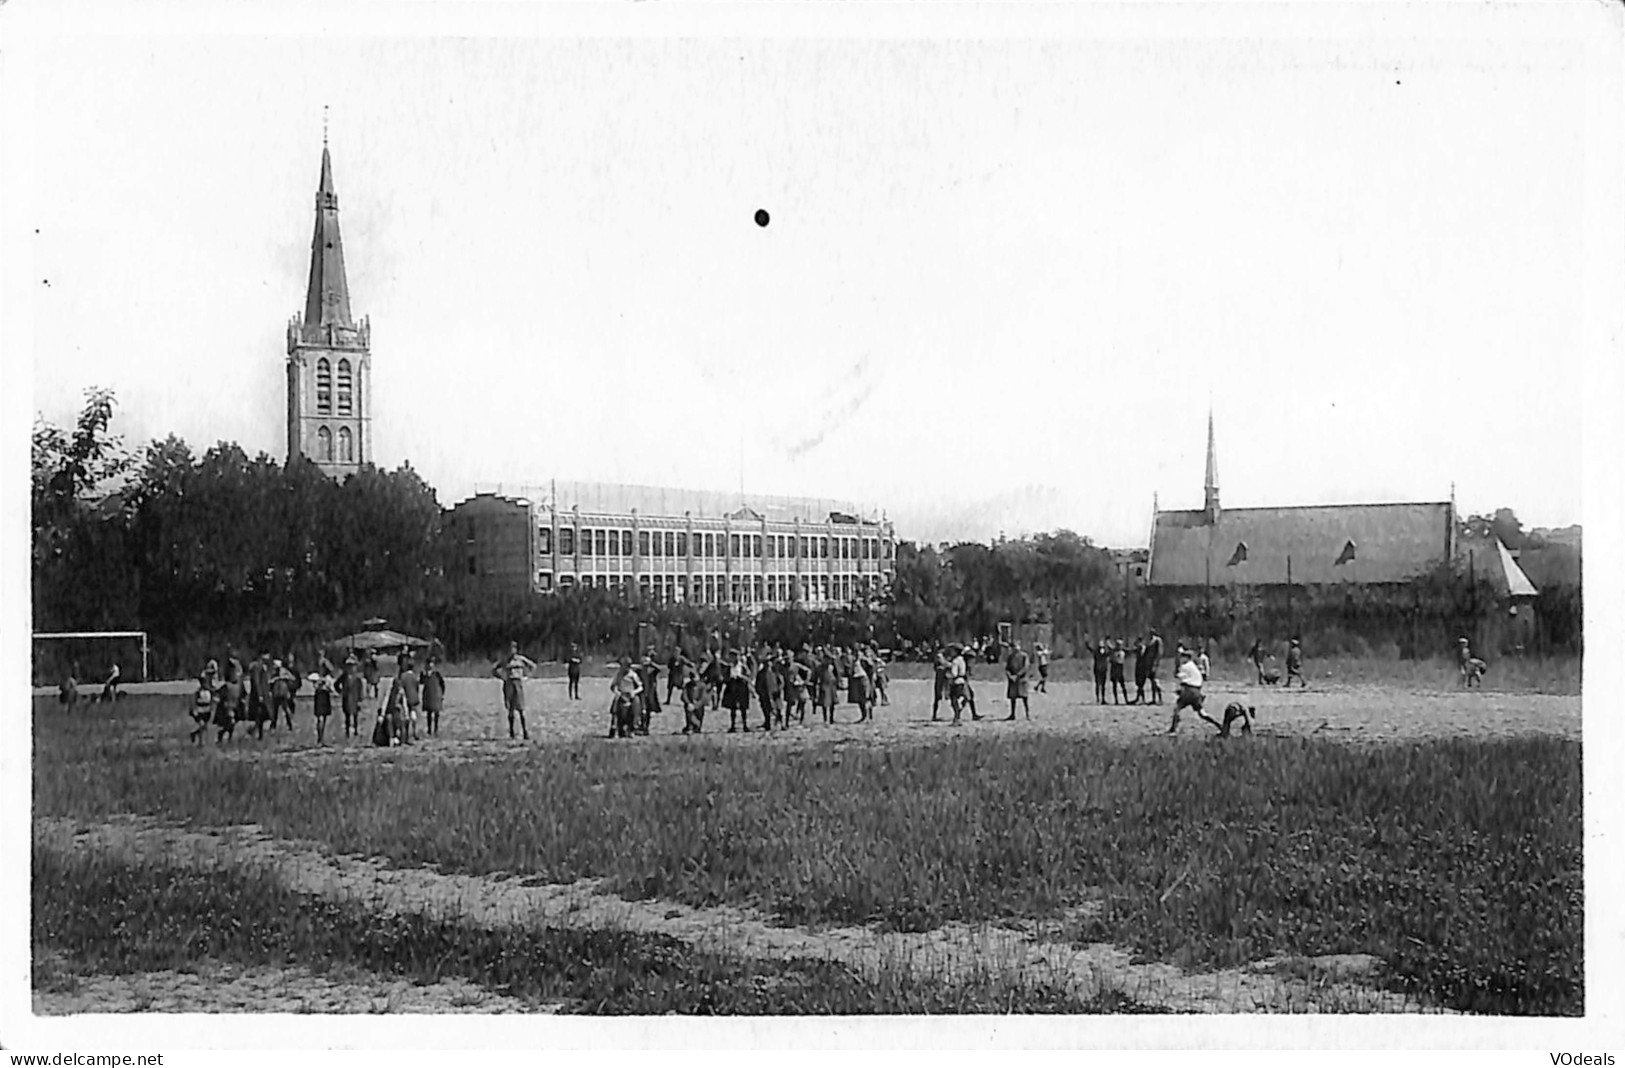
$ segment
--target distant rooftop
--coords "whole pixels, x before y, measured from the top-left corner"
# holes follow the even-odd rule
[[[585,514],[625,514],[636,510],[640,515],[679,517],[687,513],[697,518],[720,519],[748,508],[772,522],[789,522],[798,518],[807,523],[825,523],[832,513],[854,516],[866,522],[881,522],[883,515],[879,508],[844,499],[777,496],[616,483],[559,481],[541,485],[485,484],[476,486],[476,492],[528,500],[539,507],[565,511],[578,507]]]

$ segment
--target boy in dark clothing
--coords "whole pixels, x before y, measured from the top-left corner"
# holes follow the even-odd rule
[[[640,731],[647,735],[652,715],[660,712],[662,708],[658,686],[658,679],[661,669],[654,661],[653,651],[646,653],[638,670],[643,687],[641,698]]]
[[[1266,680],[1263,666],[1265,655],[1261,640],[1256,639],[1248,653],[1249,658],[1254,664],[1258,684],[1264,684]]]
[[[339,681],[340,701],[344,722],[345,738],[359,734],[359,710],[364,692],[365,684],[360,672],[360,663],[352,653],[346,658],[342,675]]]
[[[1103,639],[1095,643],[1091,650],[1093,661],[1093,673],[1097,703],[1106,704],[1106,693],[1110,656],[1106,641]]]
[[[1119,692],[1124,703],[1128,701],[1128,695],[1125,678],[1126,651],[1124,642],[1120,639],[1114,639],[1112,643],[1110,662],[1110,677],[1113,703],[1117,705]]]
[[[270,677],[270,711],[273,727],[281,716],[285,718],[287,727],[291,732],[294,728],[293,713],[294,678],[281,661],[273,661]]]
[[[782,707],[782,680],[776,665],[771,660],[764,658],[758,670],[756,680],[756,689],[763,716],[763,730],[771,730],[776,725],[782,729],[784,725]]]
[[[686,662],[680,651],[674,651],[668,660],[667,669],[667,687],[665,703],[670,704],[674,693],[682,694],[686,678]]]
[[[696,734],[702,732],[704,716],[707,709],[709,690],[706,684],[696,673],[686,678],[681,694],[685,722],[683,734]]]
[[[437,658],[431,657],[421,678],[422,701],[428,733],[432,736],[437,736],[440,723],[440,716],[443,708],[446,683],[443,675],[439,669]]]
[[[571,699],[580,700],[580,683],[582,668],[582,657],[578,646],[572,645],[567,664],[568,696]]]
[[[249,718],[254,724],[254,729],[258,738],[263,739],[266,721],[270,717],[270,662],[268,653],[262,653],[259,657],[251,661],[248,671],[249,681],[248,701],[249,705]],[[273,730],[276,725],[273,718],[272,723]]]
[[[1146,645],[1146,678],[1151,690],[1151,699],[1153,703],[1162,703],[1163,697],[1157,675],[1163,652],[1163,642],[1157,630],[1152,627],[1149,640]]]
[[[1289,687],[1293,677],[1297,677],[1302,688],[1306,688],[1307,684],[1302,673],[1302,658],[1301,645],[1299,639],[1295,638],[1291,640],[1287,654],[1286,663],[1287,676],[1285,684]]]
[[[1146,699],[1145,688],[1148,678],[1148,671],[1149,663],[1147,655],[1147,642],[1143,639],[1137,639],[1134,650],[1135,656],[1135,672],[1136,690],[1135,697],[1127,703],[1132,704],[1144,703]]]

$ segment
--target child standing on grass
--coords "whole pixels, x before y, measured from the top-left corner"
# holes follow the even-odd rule
[[[190,713],[195,723],[195,728],[188,737],[195,745],[201,745],[202,736],[213,718],[214,705],[218,698],[219,683],[217,661],[210,660],[198,678],[198,685],[195,691],[191,705]]]
[[[525,719],[525,705],[524,682],[527,671],[536,668],[535,663],[520,652],[516,641],[510,641],[508,653],[493,669],[493,675],[503,680],[503,698],[508,717],[510,740],[514,739],[514,725],[516,715],[524,740],[528,740],[528,726]]]
[[[1007,679],[1007,696],[1010,706],[1010,714],[1006,721],[1014,721],[1016,717],[1016,705],[1018,701],[1022,704],[1026,717],[1030,720],[1030,707],[1028,695],[1028,655],[1024,650],[1020,642],[1015,641],[1005,664]]]
[[[403,735],[403,744],[412,744],[416,739],[418,714],[421,703],[421,686],[420,681],[411,652],[404,652],[397,659],[397,675],[392,688],[400,688],[404,710]]]
[[[1112,690],[1112,702],[1118,704],[1118,695],[1121,693],[1123,703],[1128,703],[1128,695],[1125,678],[1126,648],[1123,639],[1112,639],[1110,659],[1110,678]]]
[[[1106,691],[1110,656],[1106,641],[1102,638],[1091,647],[1095,690],[1098,704],[1106,704]]]
[[[290,732],[294,729],[293,710],[294,678],[280,659],[272,662],[272,670],[270,678],[271,716],[274,726],[280,716],[285,717],[287,727]]]
[[[1203,714],[1203,692],[1204,677],[1189,651],[1181,650],[1179,657],[1180,664],[1175,677],[1179,687],[1170,725],[1166,734],[1176,734],[1180,721],[1180,713],[1183,708],[1189,707],[1199,715]]]
[[[445,679],[438,666],[438,658],[431,656],[428,660],[421,680],[423,709],[425,714],[427,731],[430,736],[437,736],[444,702],[445,686]]]
[[[610,730],[609,738],[626,737],[638,733],[643,720],[642,711],[643,683],[640,675],[633,667],[629,657],[623,656],[611,681]]]
[[[313,707],[318,745],[325,745],[325,727],[332,710],[332,702],[335,685],[332,664],[323,656],[320,662],[318,671],[314,677]]]
[[[1034,656],[1039,678],[1036,688],[1036,692],[1047,693],[1047,682],[1048,678],[1050,653],[1046,645],[1042,642],[1036,642],[1034,652]]]
[[[568,698],[580,700],[580,683],[582,668],[582,658],[579,646],[572,644],[567,664]]]
[[[359,711],[362,702],[365,684],[360,672],[360,663],[352,651],[344,661],[343,673],[339,681],[339,694],[344,723],[345,738],[349,738],[352,734],[359,735]]]

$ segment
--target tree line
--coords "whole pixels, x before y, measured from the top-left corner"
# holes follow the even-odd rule
[[[1243,591],[1222,591],[1199,602],[1157,600],[1092,539],[1066,530],[1014,539],[938,546],[898,543],[892,587],[880,598],[831,612],[770,611],[756,617],[712,606],[639,604],[601,588],[473,601],[449,582],[436,493],[407,463],[392,472],[368,466],[339,484],[302,457],[287,465],[224,441],[199,454],[173,434],[132,451],[112,429],[116,400],[108,390],[92,389],[74,427],[35,423],[32,440],[32,582],[35,631],[143,629],[151,634],[153,676],[188,675],[226,648],[295,653],[307,664],[320,644],[380,616],[393,627],[439,641],[453,659],[490,657],[515,639],[544,656],[561,656],[574,644],[589,654],[630,652],[642,641],[764,640],[785,644],[872,641],[898,651],[994,635],[1001,622],[1051,624],[1060,654],[1076,653],[1086,637],[1135,636],[1156,621],[1166,634],[1245,648],[1255,637],[1300,632],[1322,652],[1368,651],[1385,640],[1405,655],[1433,655],[1463,627],[1476,627],[1495,610],[1493,591],[1473,590],[1445,571],[1390,590],[1300,591],[1285,604]],[[1581,637],[1578,583],[1543,587],[1538,609],[1547,651],[1578,652]],[[1463,523],[1527,551],[1542,545],[1504,509]],[[36,682],[55,678],[75,650],[36,651]]]

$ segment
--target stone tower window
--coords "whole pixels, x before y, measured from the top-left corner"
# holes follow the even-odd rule
[[[341,427],[338,433],[338,447],[339,461],[343,463],[354,463],[353,437],[350,428]]]
[[[322,425],[317,432],[317,458],[323,462],[332,462],[334,453],[333,436],[328,427]]]
[[[316,364],[316,409],[319,414],[332,414],[332,368],[328,359],[322,358]]]
[[[338,364],[338,414],[345,416],[351,415],[353,411],[352,371],[350,363],[347,359],[341,359]]]

